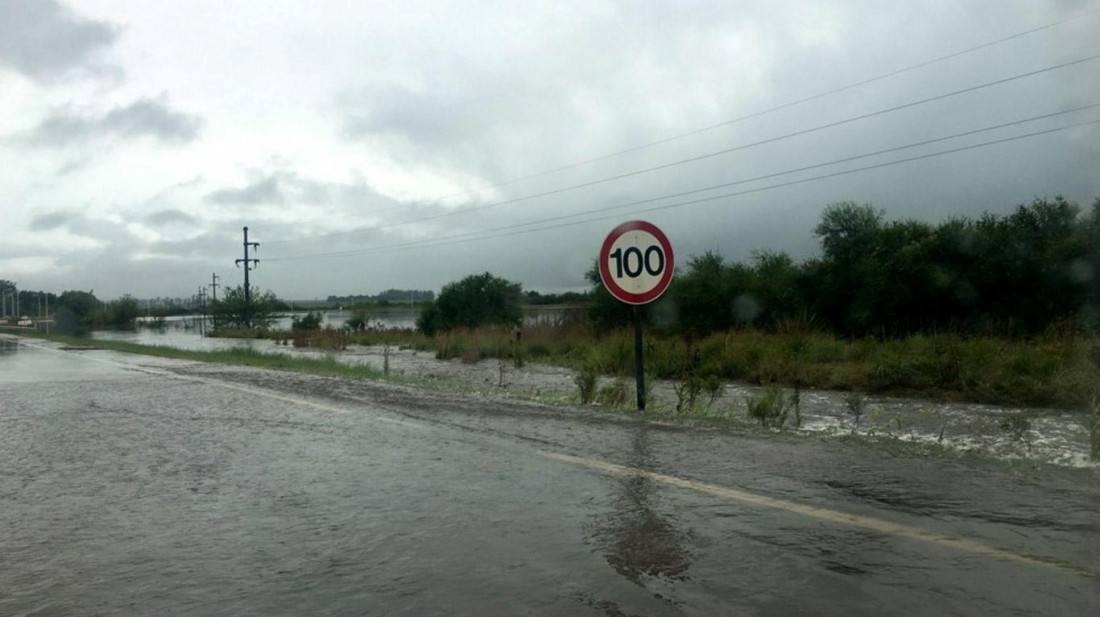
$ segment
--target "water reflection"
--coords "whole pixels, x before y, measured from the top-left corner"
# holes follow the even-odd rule
[[[17,352],[19,345],[14,341],[6,339],[0,339],[0,355],[13,355]]]
[[[648,578],[662,578],[668,580],[687,580],[686,574],[691,562],[691,555],[685,545],[689,535],[680,529],[675,518],[659,511],[660,497],[654,483],[644,476],[617,477],[613,480],[617,490],[612,499],[612,512],[597,516],[590,541],[603,551],[607,561],[618,573],[642,587]],[[641,469],[649,468],[652,462],[650,431],[644,426],[633,431],[629,465]]]

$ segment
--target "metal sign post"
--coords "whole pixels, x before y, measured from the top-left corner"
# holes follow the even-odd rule
[[[664,233],[657,227],[645,221],[629,221],[614,228],[604,241],[600,251],[598,263],[601,280],[608,291],[617,299],[633,307],[636,387],[637,409],[644,412],[646,402],[645,398],[642,317],[639,306],[652,302],[661,296],[670,284],[674,270],[674,257],[671,245]]]

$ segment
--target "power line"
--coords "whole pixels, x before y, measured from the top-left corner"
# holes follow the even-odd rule
[[[1056,70],[1089,62],[1100,58],[1100,53],[1089,56],[964,88],[902,104],[893,106],[769,138],[629,172],[515,198],[388,224],[285,240],[268,242],[269,245],[309,239],[318,239],[391,228],[472,213],[487,209],[590,187],[644,174],[692,163],[711,158],[825,130],[886,114],[1008,83]]]
[[[615,218],[621,214],[603,215],[582,220],[514,231],[518,228],[547,224],[597,213],[604,213],[653,202],[794,173],[902,150],[1023,123],[1074,111],[1098,107],[1099,103],[1078,108],[1017,121],[855,156],[694,190],[631,202],[597,210],[554,217],[438,238],[346,251],[274,258],[268,261],[290,261],[319,258],[342,257],[383,252],[428,248],[555,229]],[[797,185],[991,146],[1100,123],[1098,119],[969,145],[877,164],[845,170],[734,192],[638,210],[636,214],[665,210]],[[510,231],[502,234],[489,232]]]
[[[1016,141],[1100,123],[1098,119],[1020,135],[1016,135],[996,140],[952,148],[942,151],[867,166],[793,180],[778,184],[744,190],[708,197],[637,210],[636,215],[694,205],[700,203],[782,188],[810,183],[814,181],[860,173],[875,169],[919,161],[929,158],[973,150],[983,147]],[[388,251],[400,251],[420,249],[434,249],[434,247],[500,238],[528,233],[573,227],[582,224],[618,218],[622,214],[615,213],[583,220],[550,225],[543,227],[458,240],[448,241],[422,245],[389,247]],[[542,220],[529,223],[533,224],[580,216],[584,213]],[[603,208],[595,211],[600,212],[622,209],[633,205],[625,205],[612,208]]]
[[[971,53],[1082,19],[1090,17],[1100,13],[1100,9],[1094,9],[1077,15],[1025,30],[941,56],[880,74],[828,90],[724,121],[635,146],[538,172],[513,178],[484,186],[480,188],[461,191],[442,196],[433,200],[437,203],[459,195],[467,195],[493,188],[497,188],[583,166],[672,142],[680,139],[766,115],[837,94],[921,68],[930,66]]]
[[[1070,17],[1025,30],[954,52],[883,73],[838,87],[724,121],[635,146],[553,168],[483,186],[477,189],[469,189],[441,196],[432,200],[436,206],[446,200],[459,195],[469,195],[486,190],[510,185],[526,180],[549,175],[653,147],[719,128],[731,125],[817,100],[918,69],[923,68],[1033,34],[1093,16],[1100,13],[1100,9],[1094,9]],[[274,244],[326,236],[322,235],[271,241],[267,244]],[[357,230],[351,231],[342,233],[353,233]]]
[[[836,158],[831,161],[787,169],[777,172],[731,181],[723,183],[625,203],[613,207],[597,209],[597,211],[620,209],[652,202],[698,194],[704,192],[807,171],[813,169],[851,162],[864,158],[901,151],[976,134],[1005,129],[1018,125],[1100,107],[1100,101],[1078,107],[1037,115],[1027,118],[994,124],[977,129],[935,137],[931,139],[841,158]],[[380,246],[373,246],[368,249],[300,255],[290,255],[283,257],[274,257],[269,261],[289,261],[315,257],[353,255],[402,247],[411,244],[436,241],[440,239],[428,239]],[[448,238],[458,238],[493,231],[512,229],[549,221],[580,217],[594,210],[564,215],[561,216],[483,230],[448,236]]]

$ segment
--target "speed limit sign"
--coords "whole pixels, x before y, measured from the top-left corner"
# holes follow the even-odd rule
[[[605,239],[599,254],[599,270],[602,282],[609,292],[620,301],[633,305],[643,305],[656,300],[668,287],[674,271],[674,259],[671,245],[664,233],[653,224],[643,221],[630,221],[617,226]]]

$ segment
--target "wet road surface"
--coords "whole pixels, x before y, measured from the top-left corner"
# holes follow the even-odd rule
[[[1100,482],[1095,471],[1039,467],[1017,474],[1001,463],[967,459],[921,458],[844,442],[654,426],[595,411],[424,392],[397,386],[141,357],[0,340],[0,615],[515,615],[880,615],[1092,615],[1100,605]]]

